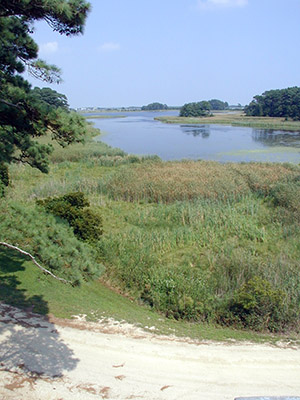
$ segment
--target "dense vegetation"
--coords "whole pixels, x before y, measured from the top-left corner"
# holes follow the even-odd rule
[[[66,35],[74,35],[82,32],[85,20],[90,6],[83,0],[64,0],[59,2],[55,0],[38,0],[31,1],[23,0],[11,1],[3,0],[0,5],[0,165],[4,166],[13,162],[24,162],[47,173],[48,168],[48,157],[53,147],[48,143],[41,144],[36,138],[51,132],[51,137],[63,146],[75,142],[82,141],[86,130],[85,120],[77,114],[69,111],[64,97],[48,89],[48,93],[44,90],[32,89],[30,85],[21,74],[26,68],[36,77],[50,83],[61,81],[60,70],[55,66],[46,64],[43,60],[38,59],[38,46],[31,37],[33,21],[44,20],[51,26],[53,30]],[[55,95],[60,104],[53,105],[49,95]]]
[[[208,101],[210,105],[212,110],[224,110],[228,109],[229,105],[228,102],[224,102],[220,100],[216,99],[212,99]]]
[[[30,253],[45,267],[60,277],[71,281],[75,284],[98,277],[103,273],[104,269],[100,262],[95,249],[77,239],[68,224],[60,221],[52,215],[42,211],[33,204],[23,204],[22,202],[5,199],[0,202],[0,212],[1,216],[0,225],[0,241],[11,243]]]
[[[45,19],[54,30],[67,35],[76,34],[82,31],[89,4],[82,0],[64,1],[5,1],[0,6],[0,197],[5,194],[6,198],[0,198],[0,241],[12,243],[31,253],[45,267],[76,284],[94,280],[102,274],[102,281],[134,299],[170,318],[273,332],[299,329],[300,311],[299,239],[300,235],[300,167],[287,164],[220,164],[212,162],[162,162],[158,158],[130,156],[121,151],[91,140],[84,146],[78,143],[63,152],[58,146],[80,142],[87,131],[95,133],[78,114],[70,113],[66,97],[50,89],[32,89],[20,74],[27,65],[34,74],[50,82],[59,79],[59,70],[37,59],[37,47],[29,34],[32,20]],[[7,271],[15,271],[20,260],[11,266],[7,252],[0,258],[6,260],[1,267],[0,299],[16,301],[14,294],[19,283]],[[208,102],[184,104],[180,115],[197,117],[209,115],[212,104]],[[75,289],[70,296],[76,313],[80,307]],[[35,274],[35,286],[37,281],[43,286],[46,282]],[[97,299],[91,294],[96,314],[98,308]],[[51,147],[48,142],[51,136],[56,140]]]
[[[67,97],[63,94],[59,93],[56,91],[47,87],[42,88],[35,87],[32,91],[33,96],[38,99],[38,101],[44,105],[44,107],[47,107],[47,112],[51,112],[51,110],[61,108],[65,110],[65,111],[69,111],[69,107]]]
[[[254,96],[254,99],[244,110],[247,116],[258,116],[281,117],[290,118],[294,120],[300,120],[300,87],[288,87],[290,88],[265,91],[262,95],[258,95]]]
[[[42,212],[33,199],[60,198],[71,192],[82,191],[89,202],[90,208],[103,217],[103,235],[91,246],[81,242],[90,251],[96,251],[95,260],[105,265],[105,273],[101,280],[171,318],[213,323],[241,328],[245,327],[257,330],[282,331],[299,327],[300,300],[299,255],[300,218],[299,199],[299,167],[286,164],[221,164],[213,162],[162,162],[157,159],[130,158],[125,153],[102,144],[89,142],[86,146],[78,144],[64,150],[57,147],[51,157],[51,170],[48,176],[21,166],[10,168],[14,186],[8,186],[7,195],[8,203],[28,210],[27,219],[31,213],[37,220],[37,210],[42,213],[40,218],[53,218],[49,214]],[[16,227],[20,225],[12,212],[6,212],[11,223],[1,230],[2,240],[14,240]],[[13,241],[37,256],[41,248],[33,246],[36,239],[27,240],[25,235],[23,241]],[[60,218],[54,221],[77,241],[69,225]],[[67,276],[74,267],[61,270],[61,277]],[[86,261],[93,260],[90,254]]]
[[[167,110],[168,108],[169,107],[165,104],[159,103],[160,102],[155,102],[147,105],[142,106],[141,110],[146,111],[163,110]]]
[[[208,101],[204,101],[188,103],[184,104],[180,109],[179,117],[202,117],[209,116],[212,109],[213,110],[225,110],[229,107],[228,103],[217,99],[212,99]]]
[[[126,291],[133,293],[151,306],[172,317],[214,322],[259,330],[267,329],[275,331],[297,326],[299,319],[299,248],[297,244],[299,237],[300,210],[298,200],[300,193],[299,168],[286,165],[258,164],[225,164],[202,162],[144,164],[120,169],[99,182],[101,193],[106,193],[116,201],[129,201],[134,205],[123,217],[126,223],[119,232],[106,233],[101,244],[109,277]],[[121,215],[122,206],[118,205],[114,215]]]
[[[59,197],[51,197],[41,200],[37,200],[37,204],[43,207],[48,212],[67,221],[72,228],[76,237],[81,240],[90,242],[94,242],[99,240],[103,232],[102,227],[102,217],[89,208],[90,204],[82,192],[72,192]]]
[[[199,117],[206,116],[210,114],[211,107],[208,101],[202,101],[200,102],[185,103],[180,109],[180,114],[179,112],[180,117]]]

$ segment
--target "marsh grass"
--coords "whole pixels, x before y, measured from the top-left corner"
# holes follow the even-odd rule
[[[299,319],[300,284],[299,271],[299,203],[300,194],[299,167],[286,164],[220,164],[213,162],[169,162],[137,165],[130,167],[124,166],[103,177],[99,184],[100,192],[121,204],[124,200],[134,205],[116,213],[111,219],[119,218],[123,219],[122,231],[105,234],[101,244],[104,258],[108,264],[107,275],[112,281],[153,307],[177,319],[182,318],[214,322],[219,320],[243,325],[240,319],[224,317],[231,301],[246,283],[257,276],[267,281],[274,290],[284,290],[277,325],[268,328],[281,330],[285,326],[296,326]],[[257,323],[257,330],[268,322],[253,318]]]
[[[14,166],[10,168],[12,182],[7,192],[7,201],[13,199],[24,207],[33,207],[34,199],[60,195],[79,190],[87,195],[91,204],[102,214],[104,234],[97,247],[97,253],[106,269],[104,282],[132,298],[169,317],[213,324],[223,322],[242,328],[241,320],[227,315],[231,302],[247,283],[256,276],[266,279],[275,291],[280,288],[284,294],[280,312],[280,323],[272,330],[295,329],[299,326],[300,283],[299,272],[300,249],[299,244],[300,231],[299,202],[299,167],[288,164],[222,164],[202,161],[162,162],[158,159],[131,158],[103,144],[89,141],[85,146],[78,144],[63,150],[55,147],[50,172],[47,176],[25,166]],[[120,162],[115,163],[115,157],[120,157]]]
[[[227,114],[221,113],[223,114],[216,114],[212,116],[208,117],[200,117],[196,118],[188,117],[174,117],[168,116],[156,117],[155,119],[165,123],[184,124],[219,124],[237,126],[252,127],[256,128],[269,129],[277,129],[289,131],[300,131],[300,121],[285,120],[284,118],[266,117],[249,117],[242,113],[237,113]]]
[[[263,164],[259,163],[239,164],[222,164],[215,162],[185,161],[181,162],[173,162],[146,164],[137,165],[131,168],[126,167],[118,169],[111,174],[103,177],[99,182],[99,191],[107,194],[116,200],[172,203],[176,201],[194,200],[200,198],[229,200],[236,199],[249,194],[253,191],[268,191],[271,186],[277,182],[299,176],[300,171],[298,167],[293,167],[288,164]]]
[[[215,322],[219,311],[245,283],[255,276],[265,279],[274,287],[284,291],[283,319],[287,326],[296,326],[295,320],[299,319],[300,284],[299,271],[299,251],[298,240],[300,232],[299,224],[294,221],[293,228],[287,238],[283,219],[270,203],[252,194],[235,202],[227,203],[209,199],[192,202],[180,202],[170,205],[161,204],[136,207],[123,212],[123,230],[105,234],[101,243],[101,247],[107,268],[107,275],[111,281],[121,287],[124,292],[128,292],[171,317]]]

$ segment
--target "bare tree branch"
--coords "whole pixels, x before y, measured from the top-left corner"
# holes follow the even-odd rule
[[[45,273],[49,274],[50,275],[54,278],[64,283],[68,283],[72,285],[72,282],[58,277],[51,272],[40,265],[31,254],[15,246],[9,244],[5,242],[0,242],[0,245],[2,245],[10,249],[16,250],[17,251],[24,255],[29,256],[35,265]]]

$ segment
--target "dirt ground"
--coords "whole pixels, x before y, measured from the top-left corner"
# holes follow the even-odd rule
[[[211,343],[157,336],[132,326],[111,321],[103,323],[88,323],[82,320],[69,321],[41,317],[28,310],[24,312],[4,304],[0,304],[0,399],[48,400],[91,399],[198,400],[232,400],[236,397],[247,396],[300,396],[300,349],[292,346],[276,346],[245,343]]]

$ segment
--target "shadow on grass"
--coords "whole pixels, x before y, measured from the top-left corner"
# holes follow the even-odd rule
[[[26,296],[26,290],[19,288],[21,283],[18,274],[21,271],[25,271],[24,263],[27,259],[14,251],[6,249],[0,249],[0,370],[10,371],[20,373],[24,373],[34,377],[44,378],[49,377],[54,378],[63,376],[63,372],[75,369],[79,360],[75,358],[72,350],[63,342],[55,326],[51,323],[46,315],[48,312],[48,305],[42,296],[37,295],[31,296]]]

